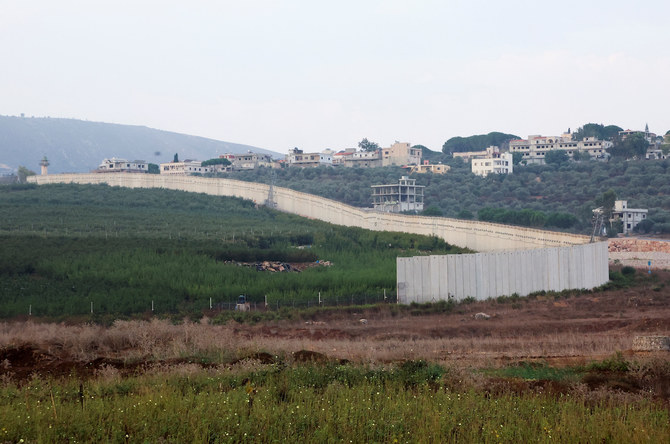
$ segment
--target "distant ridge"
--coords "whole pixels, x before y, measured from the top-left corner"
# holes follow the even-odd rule
[[[57,173],[74,172],[87,172],[96,168],[104,158],[118,157],[130,160],[144,160],[151,163],[171,162],[176,152],[180,159],[206,160],[225,153],[244,153],[250,150],[278,157],[278,153],[257,147],[154,129],[143,126],[126,125],[84,121],[75,119],[0,116],[0,169],[16,169],[20,165],[39,173],[39,161],[46,155],[50,163],[49,172]]]

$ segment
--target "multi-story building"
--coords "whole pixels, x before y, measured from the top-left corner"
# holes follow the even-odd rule
[[[487,153],[486,149],[481,151],[458,152],[453,152],[452,155],[453,158],[460,158],[464,160],[464,161],[468,161],[473,158],[477,158],[486,157]]]
[[[230,161],[231,163],[232,170],[246,170],[255,169],[262,166],[265,167],[275,167],[275,163],[270,155],[266,154],[261,154],[248,151],[247,153],[241,154],[229,154],[220,155],[219,158],[224,158]]]
[[[520,153],[523,155],[522,160],[529,164],[544,164],[544,157],[547,152],[553,150],[560,150],[565,151],[571,159],[575,152],[587,153],[593,158],[600,158],[604,159],[608,156],[607,149],[613,146],[613,142],[601,140],[594,137],[588,137],[580,141],[574,139],[572,133],[565,133],[561,136],[548,136],[532,135],[525,139],[520,139],[509,141],[509,151],[512,153]]]
[[[221,165],[202,166],[202,161],[188,160],[189,159],[183,161],[164,163],[160,163],[160,174],[179,175],[203,174],[210,173],[219,172]]]
[[[498,146],[492,146],[486,149],[486,156],[482,158],[473,158],[471,161],[471,169],[474,174],[485,177],[489,174],[513,174],[513,156],[510,152],[500,153]]]
[[[318,167],[321,163],[321,153],[304,153],[304,151],[295,147],[294,149],[291,149],[286,157],[286,164],[290,167]]]
[[[380,150],[374,151],[357,151],[348,156],[344,157],[344,166],[347,167],[374,168],[382,166],[382,162],[380,156]]]
[[[373,192],[372,194],[374,210],[397,213],[407,211],[411,211],[418,212],[423,210],[423,197],[424,186],[418,186],[415,179],[411,179],[406,176],[402,176],[398,184],[388,185],[372,185]]]
[[[131,161],[114,157],[110,159],[105,158],[98,167],[97,172],[133,172],[148,173],[148,163],[142,160],[137,160]]]
[[[424,160],[422,165],[414,165],[410,167],[410,173],[427,173],[429,172],[435,174],[444,174],[450,170],[450,166],[439,163],[437,164],[430,164],[429,160]]]
[[[381,148],[381,158],[382,162],[381,166],[391,166],[418,165],[421,163],[422,155],[421,149],[417,148],[412,148],[409,143],[396,142],[388,148]]]
[[[628,208],[627,201],[625,200],[617,200],[614,207],[613,216],[613,220],[621,220],[623,223],[623,233],[627,234],[633,230],[636,225],[647,218],[648,209],[634,209]]]

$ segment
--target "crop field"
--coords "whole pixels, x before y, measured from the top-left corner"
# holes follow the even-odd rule
[[[594,442],[670,442],[670,351],[639,351],[632,346],[637,336],[670,336],[670,272],[612,268],[610,283],[599,289],[503,297],[494,300],[402,306],[372,299],[374,293],[393,297],[394,263],[396,255],[458,251],[433,238],[345,229],[258,208],[242,201],[160,190],[65,186],[19,188],[0,194],[0,234],[3,245],[0,274],[2,318],[0,325],[0,442]],[[266,309],[242,313],[202,306],[209,298],[250,287],[250,295],[259,297],[286,282]],[[267,261],[295,264],[302,272],[269,272],[239,264]],[[339,305],[299,304],[320,291],[322,298],[341,297]],[[98,292],[93,311],[110,306],[105,314],[89,313],[90,298]],[[170,307],[152,312],[143,307],[152,301]],[[27,302],[34,308],[30,317],[24,309]],[[351,303],[351,293],[363,297]]]
[[[57,318],[85,314],[94,321],[148,313],[160,314],[201,316],[204,309],[229,308],[239,294],[246,294],[252,303],[267,303],[275,307],[324,303],[331,305],[347,303],[364,303],[395,299],[395,257],[405,255],[457,253],[463,251],[433,237],[368,231],[336,226],[281,213],[238,199],[164,190],[136,190],[105,186],[50,185],[46,186],[5,186],[0,198],[0,318],[23,315]],[[255,265],[268,261],[290,264],[291,272],[259,272]]]

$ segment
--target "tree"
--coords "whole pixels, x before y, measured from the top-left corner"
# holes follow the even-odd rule
[[[175,163],[179,162],[178,153],[175,153],[173,158],[173,162]]]
[[[579,151],[574,151],[573,156],[573,160],[576,161],[587,161],[591,159],[591,157],[587,152]]]
[[[375,151],[379,149],[380,148],[378,144],[374,142],[369,141],[367,138],[363,138],[358,144],[358,146],[361,150],[369,152]]]
[[[513,161],[513,165],[519,165],[523,160],[523,153],[517,152],[513,152],[512,155]]]
[[[616,125],[611,125],[605,126],[601,124],[588,123],[577,129],[573,134],[574,138],[579,141],[583,140],[588,137],[594,137],[601,140],[611,140],[618,136],[619,131],[624,130]]]
[[[565,151],[561,150],[551,150],[546,153],[544,159],[546,164],[550,164],[561,165],[567,163],[569,160],[569,156]]]
[[[520,138],[518,136],[511,134],[507,134],[499,132],[492,132],[487,134],[464,137],[457,136],[449,139],[443,145],[442,151],[446,154],[451,154],[454,152],[481,151],[492,145],[504,148],[509,142],[511,140]]]
[[[422,215],[425,216],[443,216],[443,212],[442,211],[439,207],[435,206],[429,206],[422,211]]]
[[[28,176],[33,176],[37,174],[34,171],[30,170],[24,166],[19,166],[17,171],[18,179],[20,183],[25,183]]]
[[[153,163],[149,163],[148,166],[148,173],[151,174],[160,174],[160,172],[159,165]]]
[[[620,142],[616,144],[611,148],[609,149],[609,153],[614,157],[622,158],[626,159],[635,157],[640,158],[644,158],[649,145],[643,133],[638,132],[630,135]]]
[[[202,162],[200,166],[222,165],[227,166],[231,164],[231,163],[228,159],[222,158],[214,158]]]

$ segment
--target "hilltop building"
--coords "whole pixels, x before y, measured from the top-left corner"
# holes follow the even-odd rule
[[[250,170],[258,168],[262,166],[271,168],[279,165],[272,160],[271,156],[267,154],[261,154],[248,151],[247,153],[239,154],[228,153],[219,156],[219,158],[224,158],[231,162],[230,169],[233,170]]]
[[[381,166],[391,166],[418,165],[421,163],[422,155],[421,149],[417,148],[412,148],[409,143],[403,143],[396,141],[394,144],[387,148],[381,149]]]
[[[165,163],[160,163],[160,174],[177,175],[186,175],[199,174],[214,173],[223,171],[226,167],[222,165],[218,165],[202,166],[202,161],[191,160],[187,160],[182,161]]]
[[[430,164],[429,160],[424,160],[422,165],[414,165],[410,167],[410,173],[417,173],[421,174],[423,173],[444,174],[449,171],[451,167],[440,163],[436,164]]]
[[[398,213],[406,211],[412,211],[416,212],[423,211],[423,192],[425,187],[416,185],[416,180],[408,178],[408,176],[402,176],[398,184],[388,185],[372,185],[373,208],[378,211],[387,212]]]
[[[648,209],[636,209],[628,208],[627,201],[625,200],[616,200],[613,213],[613,220],[621,220],[623,223],[623,234],[627,234],[633,231],[633,230],[639,223],[647,218]]]
[[[296,148],[291,149],[286,157],[286,164],[290,167],[317,167],[321,165],[322,153],[305,153],[303,150]],[[327,160],[327,155],[323,158]]]
[[[512,153],[521,153],[526,164],[544,164],[544,159],[546,152],[553,150],[561,150],[566,152],[571,159],[575,152],[588,153],[592,158],[601,159],[606,159],[608,156],[607,150],[613,146],[613,142],[601,140],[594,137],[588,137],[580,141],[574,139],[572,133],[565,133],[560,136],[549,136],[545,137],[538,135],[534,135],[528,136],[528,139],[520,139],[509,141],[509,151]]]
[[[105,158],[95,171],[104,173],[111,172],[121,172],[144,173],[148,173],[148,163],[142,160],[138,160],[130,161],[114,157],[110,159]]]
[[[501,153],[497,146],[492,146],[486,149],[486,157],[474,158],[471,161],[471,169],[474,174],[485,177],[489,174],[513,174],[513,156],[510,152]]]

